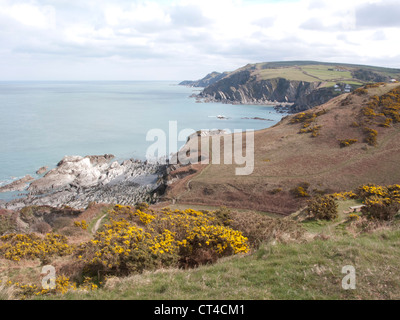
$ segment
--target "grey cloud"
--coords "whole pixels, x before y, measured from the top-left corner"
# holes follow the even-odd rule
[[[274,61],[278,61],[288,59],[298,60],[298,57],[313,57],[313,49],[305,46],[303,41],[296,37],[292,36],[279,40],[271,40],[266,37],[260,38],[258,42],[242,40],[243,41],[233,41],[223,48],[215,47],[212,52],[217,55],[222,55],[226,57],[245,59],[253,62]]]
[[[356,24],[358,28],[364,28],[387,27],[400,27],[400,7],[398,1],[385,1],[381,3],[368,4],[361,6],[356,9]]]
[[[48,45],[37,43],[30,43],[18,45],[14,48],[13,52],[17,54],[28,54],[38,56],[43,56],[55,58],[59,57],[75,59],[84,58],[103,58],[118,57],[127,58],[133,60],[146,60],[154,58],[159,58],[157,59],[168,57],[168,53],[158,52],[147,46],[127,45],[116,44],[111,46],[105,46],[100,44],[82,45],[61,42],[59,43],[53,43]]]

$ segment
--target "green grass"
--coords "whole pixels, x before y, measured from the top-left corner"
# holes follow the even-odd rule
[[[286,66],[277,68],[263,69],[263,65],[259,63],[256,73],[260,80],[265,80],[277,78],[284,78],[293,81],[301,81],[314,82],[319,81],[324,82],[328,82],[324,87],[330,87],[339,82],[359,86],[363,85],[363,83],[354,79],[350,70],[355,68],[353,67],[343,72],[334,70],[338,66],[326,65],[310,65]]]
[[[305,66],[301,68],[301,69],[309,74],[322,80],[344,79],[351,79],[352,77],[351,72],[349,71],[344,72],[336,71],[332,71],[328,69],[333,69],[335,68],[328,66],[318,65],[316,66]]]
[[[324,86],[323,87],[329,88],[330,87],[334,87],[337,83],[338,82],[334,82],[330,81],[332,82],[326,82]]]
[[[109,208],[106,208],[102,210],[101,211],[99,214],[97,214],[95,218],[91,220],[88,226],[88,232],[92,232],[92,231],[98,220],[102,218],[105,214],[106,216],[102,219],[100,227],[101,226],[109,222],[109,217],[107,211],[108,213]]]
[[[341,81],[346,84],[358,86],[362,86],[363,84],[363,83],[355,81]]]
[[[258,74],[261,80],[265,80],[277,78],[284,78],[288,80],[295,81],[301,81],[314,82],[319,80],[317,79],[309,76],[303,73],[300,69],[294,68],[282,68],[278,69],[266,69],[258,71]]]

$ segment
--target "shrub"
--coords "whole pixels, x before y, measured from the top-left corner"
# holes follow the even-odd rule
[[[228,226],[230,222],[230,218],[231,212],[227,207],[223,206],[214,212],[214,213],[216,217],[220,222],[223,226]]]
[[[315,113],[310,112],[306,113],[300,113],[293,117],[290,121],[291,125],[292,124],[302,123],[303,125],[302,129],[300,129],[299,134],[304,134],[311,133],[313,137],[317,137],[319,134],[320,130],[323,126],[316,125],[310,126],[315,122],[318,117],[327,113],[325,109]]]
[[[369,107],[364,107],[362,110],[364,116],[368,117],[369,118],[373,118],[377,116],[377,115],[374,110],[373,108]]]
[[[382,199],[377,197],[372,197],[365,201],[365,205],[362,209],[362,213],[369,219],[374,220],[388,221],[392,221],[398,213],[400,209],[400,203],[389,200]]]
[[[367,90],[364,88],[361,88],[357,89],[353,92],[354,94],[359,95],[359,96],[368,94],[368,90]]]
[[[358,142],[358,140],[356,139],[349,139],[345,140],[341,140],[339,141],[341,149],[342,148],[348,147]]]
[[[11,217],[7,216],[0,215],[0,235],[2,235],[9,232],[13,232],[15,230],[16,226],[16,225]]]
[[[367,143],[371,146],[376,146],[377,144],[377,139],[378,133],[376,130],[372,129],[366,127],[365,129],[364,127],[364,132],[366,136],[365,141]]]
[[[64,217],[58,217],[60,218],[55,218],[54,222],[52,224],[54,229],[57,230],[62,229],[66,227],[72,226],[73,224],[72,220],[70,218]]]
[[[136,226],[127,221],[111,221],[111,224],[105,226],[105,230],[96,234],[93,240],[82,244],[78,248],[76,254],[79,260],[83,261],[87,270],[96,273],[100,271],[111,272],[115,272],[119,274],[128,274],[131,272],[141,272],[145,269],[154,269],[155,260],[151,253],[150,247],[154,245],[150,234],[146,233],[143,229]]]
[[[308,203],[307,212],[308,216],[314,219],[321,220],[326,220],[330,221],[334,220],[338,218],[338,205],[335,200],[332,196],[325,196],[323,197],[319,197],[309,201]]]
[[[298,187],[296,188],[291,190],[291,193],[297,198],[301,198],[310,197],[310,196],[307,192],[303,187]]]
[[[98,289],[98,285],[93,282],[92,278],[86,276],[81,284],[74,282],[68,277],[62,274],[56,277],[55,284],[55,289],[47,289],[41,288],[36,284],[25,284],[18,282],[14,282],[9,280],[5,282],[5,286],[9,288],[13,287],[15,296],[22,300],[35,296],[54,294],[58,293],[62,295],[70,291],[74,291],[78,290],[83,291],[94,291]]]
[[[352,222],[353,221],[358,221],[362,218],[357,214],[353,214],[355,213],[351,214],[348,216],[348,221]]]
[[[283,191],[282,188],[277,188],[270,191],[271,194],[275,195],[282,192]]]
[[[37,209],[39,207],[35,206],[26,206],[20,210],[20,218],[25,222],[29,223],[33,221],[34,217],[34,213]]]
[[[135,208],[136,210],[145,211],[149,210],[149,205],[147,203],[143,202],[141,203],[139,203],[135,205]]]
[[[162,267],[177,266],[191,267],[204,263],[212,262],[216,259],[228,255],[248,252],[247,240],[240,231],[234,230],[227,226],[229,222],[229,210],[222,208],[214,212],[204,212],[188,209],[183,211],[166,208],[159,212],[134,210],[130,207],[118,206],[112,210],[109,224],[104,225],[104,230],[96,233],[94,239],[80,245],[76,252],[76,256],[84,265],[86,269],[93,273],[100,271],[119,275],[125,275],[131,273],[137,273]],[[128,216],[129,220],[121,217],[121,212]]]
[[[246,212],[246,214],[236,212],[232,212],[231,217],[232,217],[230,225],[231,228],[241,231],[246,238],[248,238],[249,245],[254,248],[258,248],[263,243],[272,241],[285,242],[289,242],[293,241],[297,242],[302,240],[305,233],[305,231],[299,222],[287,218],[277,219],[251,212]]]
[[[302,123],[305,125],[302,127],[306,128],[312,123],[319,117],[327,113],[327,112],[325,109],[315,113],[311,112],[304,113],[304,112],[298,114],[293,117],[290,121],[291,124]]]
[[[351,95],[349,95],[344,99],[342,100],[341,105],[342,106],[346,106],[350,105],[353,101]]]
[[[49,258],[56,255],[59,256],[71,255],[73,251],[73,246],[68,245],[66,236],[56,235],[58,234],[48,233],[43,239],[37,235],[33,234],[11,234],[0,237],[0,239],[3,244],[0,243],[0,253],[5,258],[10,260],[19,261],[24,258],[29,259],[33,259],[38,258],[43,261],[48,261]]]
[[[243,236],[241,232],[227,227],[210,225],[198,227],[193,228],[186,238],[177,242],[180,249],[179,253],[181,257],[180,262],[181,266],[190,267],[208,263],[215,261],[219,257],[227,256],[240,253],[245,253],[248,251],[247,238]]]
[[[80,221],[82,222],[76,221],[75,220],[74,225],[77,227],[82,229],[83,230],[87,230],[88,226],[86,221],[84,220]]]
[[[310,194],[307,192],[309,188],[310,184],[306,182],[302,182],[304,183],[300,183],[297,187],[290,190],[290,193],[297,198],[305,198],[310,197]]]
[[[33,231],[43,234],[46,234],[51,232],[52,230],[51,226],[47,223],[45,222],[39,222],[32,226]]]
[[[378,82],[376,83],[370,83],[366,85],[365,86],[366,89],[375,88],[377,88],[383,85],[385,85],[385,83],[383,82]]]
[[[368,123],[372,123],[372,120],[379,118],[379,123],[382,116],[384,122],[380,122],[379,126],[386,128],[391,127],[392,123],[396,123],[400,122],[400,87],[398,87],[381,96],[374,95],[370,99],[367,106],[362,109],[362,115],[367,119],[364,119],[364,124]],[[366,137],[366,143],[375,146],[377,142],[377,137],[378,133],[376,130],[368,128],[364,128],[364,133]]]
[[[364,201],[365,207],[362,208],[362,213],[368,218],[374,220],[380,220],[389,221],[394,219],[400,208],[400,185],[381,186],[372,184],[368,184],[360,187],[358,191],[359,195]]]
[[[349,192],[335,193],[331,195],[335,200],[341,200],[358,199],[359,197],[359,195],[351,191]]]
[[[320,131],[322,127],[323,126],[318,125],[305,129],[301,129],[299,132],[299,134],[304,134],[311,133],[313,138],[319,136]]]
[[[393,119],[389,118],[386,118],[384,123],[381,124],[381,126],[387,128],[391,127],[392,122],[393,124]]]

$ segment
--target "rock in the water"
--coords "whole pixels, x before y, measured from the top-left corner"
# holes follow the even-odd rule
[[[36,174],[41,175],[47,172],[48,168],[47,165],[46,167],[42,167],[36,171]]]
[[[27,175],[21,179],[14,181],[11,183],[7,185],[0,187],[0,192],[6,192],[19,191],[23,191],[27,186],[27,185],[29,182],[34,180],[34,178],[29,175]]]

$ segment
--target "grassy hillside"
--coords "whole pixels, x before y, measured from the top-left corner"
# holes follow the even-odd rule
[[[155,212],[140,205],[133,217],[131,208],[117,205],[113,207],[100,205],[89,208],[73,218],[68,223],[64,219],[62,226],[58,223],[50,227],[61,236],[51,235],[52,240],[42,255],[35,255],[42,247],[30,248],[33,233],[20,233],[17,240],[10,245],[7,240],[14,235],[7,235],[0,238],[0,299],[79,300],[222,300],[343,299],[400,299],[400,272],[397,266],[400,252],[400,219],[398,215],[389,221],[371,219],[364,213],[352,214],[349,208],[361,204],[361,199],[337,200],[337,216],[331,221],[317,220],[303,211],[296,212],[289,218],[272,218],[250,210],[230,211],[222,208],[215,212],[196,212],[180,204],[180,212],[171,208],[160,211],[165,213],[154,220]],[[154,228],[164,230],[163,234],[168,235],[167,229],[175,230],[174,235],[178,240],[180,231],[167,223],[170,216],[172,222],[190,221],[190,216],[201,223],[197,231],[197,250],[192,257],[203,262],[199,267],[179,268],[175,265],[152,267],[141,270],[135,268],[158,257],[153,247],[153,257],[143,255],[143,251],[128,258],[130,273],[124,269],[106,268],[100,264],[89,264],[76,255],[80,254],[95,259],[98,255],[115,265],[114,258],[125,259],[125,253],[119,251],[122,245],[114,235],[121,233],[123,241],[136,241],[140,243],[141,239],[128,235],[138,231],[137,227],[145,228],[149,233]],[[216,260],[209,258],[214,248],[201,240],[202,235],[198,232],[209,226],[206,219],[214,217],[225,226],[239,231],[246,237],[250,250],[220,257]],[[53,291],[42,290],[40,286],[41,272],[44,265],[54,265],[57,275],[57,289]],[[344,290],[342,286],[343,270],[346,265],[356,268],[355,290]],[[92,226],[106,215],[99,229],[83,228],[82,217],[87,219],[85,225]],[[364,202],[378,194],[388,196],[379,189],[371,189]],[[400,209],[399,184],[391,197]],[[165,249],[171,246],[165,237],[156,241]],[[105,239],[109,242],[104,248],[96,245]],[[37,232],[35,236],[38,242],[46,236]],[[65,243],[60,243],[64,235],[69,246],[65,252]],[[20,256],[28,250],[35,256]],[[113,228],[106,226],[117,218]],[[237,246],[238,236],[231,244]],[[20,257],[19,261],[13,261],[13,257]],[[156,223],[163,216],[162,224]],[[57,248],[58,253],[48,252]],[[12,214],[22,217],[20,212]]]
[[[400,78],[400,69],[391,69],[379,67],[344,64],[340,64],[306,61],[293,61],[291,62],[277,62],[250,64],[222,76],[216,81],[204,85],[204,89],[196,96],[199,101],[210,102],[218,102],[232,104],[258,104],[270,105],[277,102],[286,105],[285,110],[292,113],[308,110],[327,102],[332,99],[343,94],[355,91],[360,87],[372,83],[393,83]]]
[[[224,205],[237,208],[247,208],[265,212],[289,214],[303,206],[307,198],[295,198],[291,190],[305,183],[310,194],[350,191],[365,183],[390,184],[400,182],[400,125],[397,120],[388,120],[382,112],[389,114],[391,110],[377,110],[375,116],[365,115],[368,109],[364,109],[375,95],[382,96],[399,86],[398,84],[382,84],[349,94],[342,95],[325,104],[304,113],[304,119],[297,119],[298,115],[288,116],[275,127],[255,132],[255,170],[250,176],[235,176],[235,166],[222,164],[218,165],[205,165],[201,168],[197,168],[197,173],[174,184],[170,187],[167,195],[169,199],[175,198],[179,203],[190,204]],[[354,144],[343,147],[340,143],[353,140]],[[394,102],[393,113],[398,113],[398,102]],[[366,141],[376,134],[376,143]],[[223,160],[223,139],[221,139],[221,155]],[[400,95],[395,97],[399,101]]]

